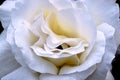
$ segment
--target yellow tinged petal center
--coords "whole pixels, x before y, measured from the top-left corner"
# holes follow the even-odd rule
[[[49,16],[48,25],[49,27],[55,34],[63,36],[70,38],[74,38],[78,37],[77,34],[78,33],[74,31],[76,30],[72,28],[74,27],[70,27],[69,24],[70,23],[66,23],[62,21],[62,20],[57,17],[57,14],[53,13],[54,14],[51,14],[50,18]]]

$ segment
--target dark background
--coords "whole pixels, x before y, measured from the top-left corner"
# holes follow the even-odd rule
[[[112,70],[111,71],[115,79],[116,80],[120,80],[120,46],[119,46],[115,56],[116,56],[113,61],[112,64]],[[3,28],[0,21],[0,34],[3,30]],[[120,7],[120,0],[117,0],[117,2],[119,5]],[[0,0],[0,4],[2,4],[4,0]]]

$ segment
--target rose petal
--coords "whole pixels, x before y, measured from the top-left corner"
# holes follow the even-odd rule
[[[4,41],[5,42],[4,40],[6,39],[6,32],[8,31],[4,30],[3,30],[0,35],[0,41]]]
[[[57,10],[67,9],[68,8],[72,8],[72,6],[70,0],[63,0],[65,1],[57,0],[48,0],[51,2],[49,3],[53,3],[51,4],[55,6],[56,9],[57,7]]]
[[[117,26],[116,28],[115,26],[115,31],[116,29],[115,33],[115,37],[116,45],[119,46],[120,42],[120,36],[119,38],[120,34],[120,21]]]
[[[90,80],[97,80],[95,79],[100,80],[104,80],[108,71],[111,67],[111,63],[115,55],[116,49],[116,45],[115,44],[114,37],[113,39],[114,33],[115,31],[113,27],[105,23],[102,24],[98,26],[98,30],[102,31],[103,32],[104,32],[106,39],[106,46],[105,53],[103,59],[101,63],[97,64],[97,68],[93,75],[92,75],[87,79]]]
[[[12,20],[14,24],[12,25],[16,25],[15,26],[19,24],[15,23],[18,21],[16,20],[23,19],[24,19],[31,23],[33,22],[35,17],[39,16],[39,15],[41,12],[41,10],[46,12],[44,13],[47,14],[46,11],[50,12],[48,11],[51,10],[51,12],[54,8],[49,2],[48,0],[28,0],[30,1],[24,0],[19,0],[16,4],[15,9],[13,11],[12,16]]]
[[[66,74],[62,75],[58,75],[46,74],[41,74],[40,76],[40,80],[85,80],[86,78],[87,77],[92,74],[96,67],[97,66],[94,66],[85,71],[80,73]],[[86,73],[87,73],[87,74],[86,75]]]
[[[35,18],[32,24],[30,24],[26,23],[29,25],[29,28],[31,31],[32,32],[37,36],[41,37],[45,35],[45,33],[44,35],[41,29],[41,25],[42,26],[44,22],[43,15],[42,14],[38,14],[40,15],[36,17],[35,15]]]
[[[100,63],[104,54],[105,48],[105,38],[103,33],[98,31],[97,34],[97,39],[93,49],[88,57],[85,62],[80,65],[80,66],[75,67],[67,66],[63,66],[60,71],[60,74],[67,74],[75,72],[82,72],[83,70],[83,72],[88,69],[94,65],[97,65],[95,64]],[[86,72],[84,75],[87,74]]]
[[[15,32],[15,42],[18,47],[22,47],[29,46],[33,45],[38,39],[38,37],[32,33],[29,29],[30,25],[29,27],[29,23],[28,25],[27,22],[23,21],[25,22],[21,22],[21,26],[20,24],[16,29],[16,31],[14,28]],[[19,36],[18,37],[18,35],[19,35]]]
[[[2,80],[39,80],[38,77],[39,76],[37,76],[31,72],[28,68],[22,67],[21,67],[17,69],[11,73],[8,74],[1,79]]]
[[[86,8],[86,5],[84,4],[84,0],[71,0],[71,5],[72,3],[73,8],[82,8],[80,7],[85,8]]]
[[[48,74],[41,74],[39,80],[77,80],[75,79],[73,78],[75,77],[65,76],[66,75],[62,76],[54,75]]]
[[[50,58],[46,57],[45,59],[51,62],[57,66],[58,67],[60,67],[64,65],[72,65],[72,66],[76,65],[74,66],[79,65],[80,61],[79,62],[79,57],[76,55],[72,56],[63,58],[59,58],[53,59],[55,58]]]
[[[11,0],[13,1],[8,0],[6,2],[5,0],[1,6],[0,4],[0,21],[1,21],[4,28],[7,28],[8,27],[10,22],[10,17],[12,9],[16,6],[15,5],[16,1]],[[9,7],[8,8],[8,6],[9,6]]]
[[[15,43],[14,36],[15,35],[14,32],[14,28],[11,23],[10,24],[7,30],[7,34],[6,39],[9,44],[10,44],[12,52],[15,57],[15,58],[17,61],[18,62],[23,66],[27,66],[26,65],[24,61],[22,56],[23,56],[20,50],[16,45]]]
[[[114,80],[113,76],[109,70],[107,73],[107,75],[105,79],[106,80]]]
[[[46,43],[44,46],[44,49],[43,49],[38,46],[34,46],[34,45],[31,47],[36,54],[36,55],[45,57],[54,58],[62,58],[67,57],[78,54],[79,53],[84,52],[85,51],[85,47],[89,46],[88,45],[88,43],[83,40],[81,40],[78,38],[62,38],[58,36],[51,36],[47,38]],[[66,43],[71,46],[70,48],[61,50],[55,48],[62,44],[65,43]],[[59,51],[57,52],[56,53],[55,55],[55,50],[56,51]],[[66,53],[68,54],[63,54]]]
[[[34,47],[35,46],[43,47],[43,44],[45,44],[47,35],[46,34],[42,32],[41,27],[44,22],[44,20],[42,16],[42,14],[40,14],[37,18],[36,16],[35,22],[34,20],[33,24],[31,24],[31,26],[29,28],[32,33],[38,37],[39,37],[39,39],[36,43],[35,41]]]
[[[84,0],[85,3],[88,8],[88,9],[93,16],[95,20],[93,21],[96,21],[97,24],[102,24],[100,23],[105,22],[113,26],[116,26],[119,22],[119,8],[118,4],[114,3],[117,1],[115,0],[108,0],[110,1],[104,0],[98,0],[100,1],[96,0]]]
[[[53,22],[54,21],[54,19],[51,19],[55,17],[55,15],[51,15],[49,19],[50,19],[50,21],[52,21],[52,22],[50,22],[52,25],[49,26],[50,28],[55,33],[59,35],[66,36],[66,37],[78,37],[87,40],[88,42],[91,42],[94,41],[93,38],[95,38],[96,35],[95,34],[96,33],[96,27],[91,17],[90,16],[87,11],[83,9],[65,9],[65,10],[62,10],[58,12],[58,13],[56,14],[56,19],[55,20],[57,20],[57,23],[56,23],[57,25],[54,26],[55,23]],[[59,27],[56,27],[58,25]],[[90,32],[91,34],[89,34]],[[51,23],[54,23],[54,24]],[[86,24],[86,23],[88,23]],[[83,26],[84,26],[84,27]],[[49,34],[49,33],[48,33]]]
[[[21,66],[16,62],[16,59],[15,61],[14,56],[12,54],[11,49],[9,45],[5,40],[6,34],[5,30],[0,36],[0,78],[4,76],[17,68]]]
[[[87,48],[89,44],[87,44],[89,43],[84,40],[82,40],[78,38],[68,38],[56,35],[54,35],[50,34],[50,35],[46,40],[46,45],[50,50],[47,51],[50,52],[55,49],[57,49],[55,48],[65,43],[66,44],[70,46],[71,47],[62,50],[58,50],[61,51],[62,53],[67,52],[69,53],[67,54],[76,54],[84,51],[86,46]]]
[[[58,70],[55,65],[44,59],[42,57],[36,56],[34,52],[32,52],[30,48],[24,47],[26,48],[23,48],[21,49],[23,57],[23,58],[25,62],[29,67],[30,68],[35,71],[38,72],[42,73],[46,73],[57,74]]]

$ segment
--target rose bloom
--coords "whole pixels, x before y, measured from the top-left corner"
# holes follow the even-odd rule
[[[104,0],[6,0],[0,7],[0,19],[4,28],[4,30],[0,37],[0,57],[1,55],[0,64],[0,74],[1,80],[114,80],[109,70],[111,69],[111,62],[114,56],[118,42],[115,43],[114,38],[114,33],[117,37],[117,31],[115,32],[115,28],[118,29],[119,21],[119,8],[115,1],[116,0],[108,0],[110,1]]]

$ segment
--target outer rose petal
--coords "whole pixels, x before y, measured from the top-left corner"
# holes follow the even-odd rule
[[[114,37],[114,33],[115,31],[113,27],[105,23],[104,23],[98,26],[98,30],[102,31],[105,35],[106,39],[106,46],[105,53],[103,59],[101,63],[97,64],[97,68],[95,72],[94,71],[93,75],[92,75],[87,79],[90,80],[97,80],[95,79],[100,80],[104,80],[106,76],[108,71],[111,67],[111,63],[115,55],[116,47],[114,39],[113,35]]]
[[[88,76],[92,74],[96,67],[97,66],[93,66],[87,70],[84,71],[79,73],[79,72],[74,73],[70,74],[59,75],[45,74],[41,74],[40,76],[40,80],[85,80]],[[87,73],[87,74],[86,75],[86,73]]]
[[[120,36],[119,38],[120,34],[120,21],[117,26],[116,28],[115,26],[115,31],[116,29],[115,34],[115,38],[117,46],[120,44]]]
[[[107,75],[105,79],[106,80],[114,80],[113,76],[111,72],[112,71],[108,71]]]
[[[118,4],[114,3],[117,1],[115,0],[108,0],[110,1],[106,0],[84,0],[85,3],[88,9],[93,16],[97,24],[101,24],[103,22],[107,23],[115,27],[119,22],[119,8]]]
[[[74,77],[62,75],[62,76],[53,75],[49,74],[41,74],[39,80],[76,80]]]
[[[57,7],[57,10],[67,9],[68,8],[72,8],[71,1],[69,0],[63,0],[65,1],[59,0],[49,0],[51,4],[52,3],[55,7],[56,9]]]
[[[5,40],[6,36],[6,32],[5,29],[3,33],[2,31],[2,34],[0,36],[0,80],[1,78],[2,77],[11,72],[17,68],[21,66],[16,62],[16,60],[14,59],[14,55],[13,57],[11,49],[9,45]]]
[[[24,67],[21,67],[11,73],[8,74],[1,79],[2,80],[39,80],[37,75],[33,74],[28,68]]]
[[[7,34],[6,39],[9,44],[10,44],[12,52],[15,56],[15,58],[22,66],[26,66],[26,65],[23,59],[21,51],[19,50],[15,43],[14,37],[15,33],[14,35],[14,29],[11,23],[10,24],[7,30]]]
[[[16,4],[15,8],[12,12],[12,20],[14,24],[13,25],[17,25],[17,23],[16,23],[18,19],[22,19],[26,20],[31,23],[34,22],[35,17],[38,17],[41,11],[41,10],[45,11],[49,10],[47,11],[51,10],[51,11],[55,9],[49,2],[49,0],[19,0]],[[18,26],[14,26],[16,27]]]
[[[1,5],[0,6],[0,21],[1,21],[4,28],[7,28],[8,27],[10,22],[10,17],[12,9],[16,6],[15,5],[16,1],[12,1],[14,0],[10,1],[9,0],[7,1],[3,1],[5,2]],[[9,6],[9,7],[8,8],[8,6]]]

